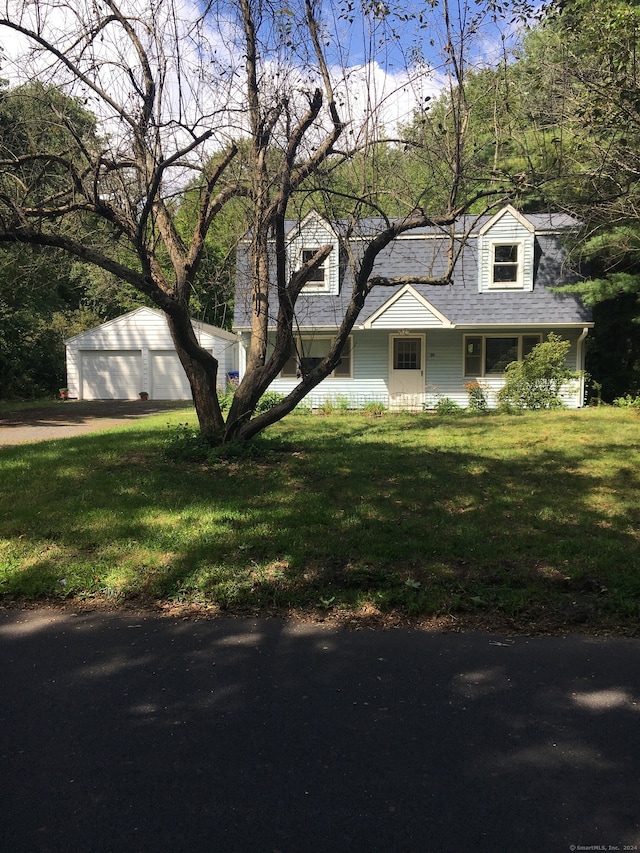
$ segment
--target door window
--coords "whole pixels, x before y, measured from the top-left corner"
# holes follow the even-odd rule
[[[394,338],[393,366],[394,370],[417,370],[421,369],[421,340],[418,338]]]

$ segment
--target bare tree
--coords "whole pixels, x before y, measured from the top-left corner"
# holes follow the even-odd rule
[[[330,168],[363,153],[375,164],[375,148],[385,136],[376,116],[384,99],[369,91],[358,119],[351,110],[344,32],[354,25],[354,13],[336,14],[334,30],[316,0],[298,0],[284,8],[263,0],[210,1],[202,12],[171,0],[143,4],[120,0],[79,0],[64,6],[53,0],[8,0],[0,17],[0,32],[7,35],[5,67],[56,86],[96,115],[97,134],[90,145],[61,114],[58,118],[72,142],[65,150],[37,150],[0,157],[0,240],[59,248],[128,282],[166,313],[176,349],[191,386],[201,430],[215,442],[250,437],[290,412],[305,395],[333,370],[370,289],[398,282],[375,277],[375,259],[400,233],[429,224],[447,229],[480,199],[502,199],[509,190],[482,176],[474,193],[463,145],[468,112],[463,85],[470,54],[469,34],[478,30],[477,4],[456,3],[468,15],[451,14],[447,0],[415,20],[417,36],[440,40],[443,50],[441,77],[450,87],[454,139],[447,144],[449,186],[441,210],[423,213],[424,189],[411,186],[404,201],[405,214],[392,221],[365,185],[350,192],[354,222],[362,212],[378,214],[380,226],[357,255],[351,255],[353,290],[327,356],[270,412],[254,416],[255,405],[289,358],[294,336],[296,303],[304,286],[330,253],[330,245],[319,248],[293,273],[287,264],[285,222],[296,210],[297,199]],[[218,363],[199,345],[190,320],[190,300],[209,229],[226,206],[242,202],[249,229],[252,326],[246,372],[225,422],[216,393]],[[393,23],[411,17],[406,10],[366,2],[358,16],[371,24],[371,51],[394,45]],[[186,237],[176,226],[176,206],[187,179],[192,187],[197,174],[198,207],[192,232]],[[416,278],[416,283],[448,284],[457,254],[452,235],[448,269],[444,276]],[[44,186],[36,176],[53,169],[60,179]],[[428,154],[440,169],[443,145]],[[418,74],[413,75],[404,74],[403,86],[412,86]]]

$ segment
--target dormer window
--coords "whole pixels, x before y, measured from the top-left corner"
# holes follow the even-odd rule
[[[517,243],[499,243],[493,245],[493,261],[492,282],[494,286],[520,286],[521,252],[521,245]]]
[[[312,284],[316,287],[323,287],[325,283],[325,269],[326,259],[318,268],[313,271],[308,279],[307,283]],[[311,261],[317,251],[316,249],[303,248],[302,253],[302,265],[304,265]]]
[[[296,223],[288,232],[287,256],[288,266],[288,274],[292,275],[315,257],[319,250],[328,245],[331,249],[327,257],[310,275],[303,288],[303,294],[318,294],[324,296],[333,296],[339,294],[340,280],[339,260],[340,256],[338,236],[330,224],[313,210],[300,222]]]
[[[490,292],[515,290],[532,291],[534,286],[535,230],[533,224],[524,216],[508,205],[483,225],[478,236],[478,287],[480,292]]]

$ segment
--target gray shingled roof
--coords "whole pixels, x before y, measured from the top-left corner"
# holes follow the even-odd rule
[[[412,285],[424,298],[455,325],[566,324],[580,324],[591,321],[591,312],[576,295],[555,293],[550,288],[577,280],[577,275],[564,265],[563,232],[577,225],[576,221],[565,215],[529,214],[526,218],[536,227],[536,269],[533,292],[478,292],[477,241],[473,236],[467,241],[455,270],[452,284],[446,286]],[[444,273],[446,259],[443,241],[434,238],[434,229],[417,229],[399,238],[379,256],[374,269],[374,275],[386,276],[437,275]],[[352,281],[350,274],[345,271],[339,296],[302,293],[296,308],[297,323],[300,327],[329,328],[337,326],[341,320],[350,296]],[[237,291],[234,324],[237,330],[250,327],[246,282],[246,257],[239,251]],[[361,325],[400,289],[400,285],[375,288],[368,297],[358,321]],[[360,224],[365,232],[372,233],[381,224],[372,220]],[[491,217],[484,217],[476,222],[475,232]],[[471,224],[469,220],[461,224],[466,227]]]

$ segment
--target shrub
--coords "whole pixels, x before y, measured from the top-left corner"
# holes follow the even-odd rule
[[[170,426],[168,435],[164,442],[164,457],[170,461],[184,463],[212,463],[225,462],[243,458],[269,458],[282,447],[281,442],[261,436],[256,437],[249,441],[235,441],[224,444],[220,444],[215,441],[215,437],[209,437],[201,432],[198,428],[185,423],[180,423],[174,427]]]
[[[236,388],[235,383],[229,383],[224,393],[218,392],[218,397],[222,413],[226,413],[230,408]]]
[[[577,378],[578,374],[566,368],[565,358],[571,344],[554,333],[550,333],[545,341],[537,345],[522,361],[510,363],[506,369],[506,381],[504,386],[498,393],[498,401],[502,409],[507,411],[555,409],[564,406],[559,396],[562,385],[572,379]]]
[[[386,406],[381,402],[371,401],[365,404],[364,404],[361,410],[363,414],[370,416],[381,416],[386,410]]]
[[[592,394],[589,398],[589,405],[599,407],[603,405],[602,392],[603,384],[595,380],[592,380],[591,385]]]
[[[630,394],[628,394],[623,397],[619,397],[613,400],[613,405],[617,407],[628,408],[635,408],[640,409],[640,396],[633,396]]]
[[[164,443],[164,457],[172,461],[185,462],[200,462],[205,461],[211,448],[211,443],[207,438],[198,428],[191,426],[187,423],[180,423],[173,427],[169,427],[170,431]]]
[[[467,383],[465,386],[468,394],[468,407],[471,411],[478,412],[486,412],[488,408],[488,404],[486,396],[486,387],[476,381]]]
[[[261,414],[268,411],[284,399],[284,395],[274,391],[267,391],[262,395],[257,404],[255,410],[255,414]],[[224,393],[219,393],[220,406],[223,413],[228,412],[232,403],[235,391],[237,386],[233,383],[229,383],[228,387]]]
[[[330,398],[326,398],[317,408],[318,413],[324,415],[329,415],[333,413],[334,409],[334,403]]]
[[[455,401],[447,397],[443,397],[436,403],[435,408],[436,413],[440,415],[453,415],[461,413],[462,409]]]
[[[284,395],[274,391],[267,391],[262,395],[257,404],[255,410],[255,414],[262,414],[273,408],[284,399]]]
[[[350,408],[350,400],[348,396],[343,394],[339,394],[335,396],[334,401],[333,401],[335,410],[341,413],[347,413]]]

